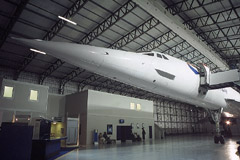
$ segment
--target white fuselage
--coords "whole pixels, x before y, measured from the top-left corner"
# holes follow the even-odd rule
[[[83,45],[69,43],[40,41],[32,40],[20,39],[21,42],[29,45],[67,62],[90,71],[121,82],[161,95],[184,102],[210,109],[216,109],[227,106],[225,99],[228,93],[232,91],[231,88],[211,90],[208,91],[206,95],[200,95],[198,92],[200,80],[200,75],[194,72],[194,67],[183,61],[161,53],[153,52],[153,56],[146,55],[145,53],[139,53],[129,52],[105,48]],[[162,57],[164,55],[167,59]]]

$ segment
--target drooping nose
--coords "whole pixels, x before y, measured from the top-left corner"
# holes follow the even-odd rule
[[[101,53],[99,48],[97,47],[90,46],[71,43],[61,42],[46,41],[38,40],[34,40],[18,38],[12,38],[22,43],[31,47],[39,50],[45,52],[50,55],[60,59],[67,62],[91,71],[96,71],[96,69],[99,69],[102,64],[104,60],[104,55]]]

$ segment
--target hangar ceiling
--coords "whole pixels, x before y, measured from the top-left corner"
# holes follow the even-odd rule
[[[39,84],[43,84],[46,78],[53,77],[61,81],[59,89],[59,93],[63,94],[65,85],[69,82],[77,82],[80,89],[86,86],[91,86],[97,90],[106,89],[110,92],[120,92],[120,94],[129,94],[135,97],[149,99],[162,97],[92,73],[50,56],[38,54],[30,51],[28,47],[21,45],[10,38],[13,37],[18,37],[58,41],[71,42],[90,45],[138,52],[155,50],[181,59],[194,64],[203,63],[210,67],[212,72],[218,72],[222,70],[214,60],[210,60],[198,47],[191,44],[184,36],[172,29],[161,21],[146,9],[139,5],[138,0],[40,0],[1,0],[0,11],[0,67],[13,70],[15,73],[13,78],[17,80],[23,71],[39,75]],[[240,42],[239,38],[240,32],[240,1],[232,0],[156,0],[153,2],[166,9],[164,13],[168,13],[179,21],[188,31],[196,36],[204,46],[216,56],[231,69],[238,68],[240,57]],[[77,23],[77,26],[66,22],[58,18],[58,16],[66,17]],[[147,2],[152,2],[152,0],[148,0]]]

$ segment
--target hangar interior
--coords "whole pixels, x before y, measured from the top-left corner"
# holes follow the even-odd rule
[[[135,99],[140,103],[152,103],[152,123],[155,138],[160,139],[170,135],[211,134],[215,127],[208,121],[207,112],[202,108],[143,90],[91,72],[68,63],[49,55],[40,54],[30,50],[27,46],[20,44],[11,38],[18,37],[32,39],[40,39],[48,41],[56,41],[76,43],[128,51],[140,52],[157,51],[177,58],[197,66],[204,64],[209,67],[212,73],[217,73],[233,69],[239,69],[240,51],[240,42],[239,38],[240,26],[240,1],[228,0],[148,0],[144,1],[136,0],[42,0],[1,0],[0,11],[0,73],[1,79],[0,117],[0,122],[11,122],[22,118],[31,120],[36,117],[42,117],[63,123],[64,130],[52,129],[66,137],[66,122],[82,119],[81,115],[69,116],[68,110],[69,105],[78,99],[67,101],[77,95],[82,96],[87,93],[96,94],[100,97],[107,94],[111,97],[125,97],[124,101]],[[239,107],[229,107],[225,111],[234,116],[234,121],[230,127],[233,135],[240,135],[239,119],[240,111]],[[8,102],[4,98],[4,87],[7,83],[14,86],[14,101]],[[29,90],[39,91],[38,104],[23,98],[29,98]],[[125,121],[126,124],[140,125],[139,134],[143,122],[130,122]],[[229,85],[239,92],[238,82]],[[102,102],[93,98],[90,103],[98,103]],[[68,22],[60,17],[70,19],[73,23]],[[99,131],[105,132],[100,126]],[[120,122],[115,122],[114,128]]]

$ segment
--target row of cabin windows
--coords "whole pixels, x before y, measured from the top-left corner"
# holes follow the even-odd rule
[[[8,98],[13,98],[14,91],[14,87],[8,86],[4,86],[3,97]],[[30,93],[29,100],[34,101],[38,101],[38,91],[36,90],[30,90]]]
[[[157,57],[160,58],[164,58],[166,60],[170,60],[164,55],[162,55],[157,53]],[[143,55],[154,56],[154,53],[147,53]]]

